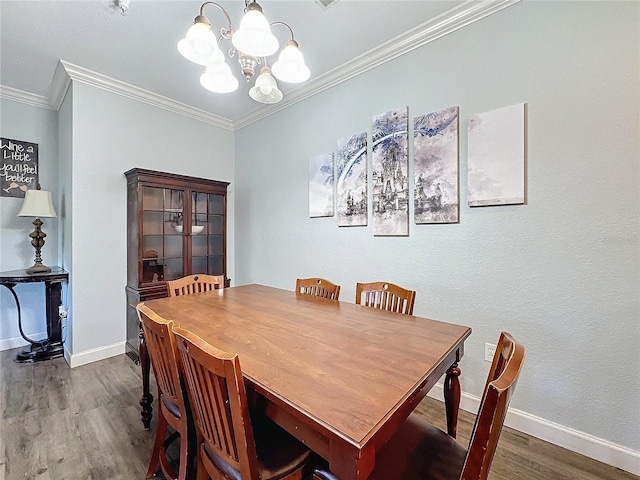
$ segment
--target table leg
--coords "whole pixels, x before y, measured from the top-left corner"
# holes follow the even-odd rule
[[[145,430],[149,430],[152,417],[153,407],[152,408],[153,396],[150,392],[149,382],[150,368],[150,362],[147,349],[142,330],[140,330],[139,336],[140,340],[139,347],[139,360],[142,372],[143,390],[143,395],[140,401],[140,404],[142,408],[141,417]]]
[[[461,372],[457,362],[454,362],[452,366],[447,370],[444,385],[444,395],[447,423],[447,432],[451,437],[456,438],[458,417],[460,401],[461,396],[459,378]]]
[[[62,340],[61,324],[59,314],[59,309],[62,304],[62,281],[54,281],[52,282],[45,282],[47,330],[48,340],[52,343],[60,343]]]
[[[61,304],[62,292],[61,282],[51,282],[45,281],[46,301],[45,300],[46,311],[47,338],[40,340],[34,340],[25,335],[22,328],[21,307],[18,297],[14,289],[17,283],[1,283],[10,291],[14,298],[17,310],[19,331],[23,339],[31,344],[22,349],[16,356],[16,362],[21,363],[27,363],[51,359],[63,356],[64,353],[61,338],[61,333],[58,315],[58,309]]]

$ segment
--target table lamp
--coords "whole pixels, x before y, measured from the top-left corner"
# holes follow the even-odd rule
[[[51,268],[42,264],[41,253],[41,248],[44,246],[46,234],[40,229],[43,224],[39,217],[57,217],[52,202],[51,193],[47,191],[41,190],[39,183],[36,190],[27,190],[25,194],[23,205],[18,215],[20,217],[35,217],[33,223],[35,230],[28,235],[32,239],[31,243],[35,249],[35,264],[25,271],[29,274],[51,272]]]

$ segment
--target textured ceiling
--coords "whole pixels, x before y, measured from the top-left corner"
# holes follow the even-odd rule
[[[66,1],[26,1],[0,0],[0,85],[47,97],[51,95],[51,84],[58,61],[63,60],[72,64],[233,121],[250,113],[260,106],[248,97],[248,86],[242,78],[235,59],[228,60],[240,82],[240,88],[232,94],[215,94],[200,87],[199,78],[203,68],[188,61],[179,55],[175,46],[198,14],[201,1],[131,0],[128,12],[123,17],[112,0]],[[291,26],[312,74],[310,82],[321,76],[348,66],[351,60],[376,48],[410,29],[459,6],[462,1],[340,0],[327,8],[312,0],[281,1],[277,0],[264,0],[259,3],[270,22],[283,21]],[[242,15],[244,0],[218,2],[229,12],[236,28]],[[205,10],[216,31],[225,26],[225,17],[217,8],[209,6]],[[283,45],[289,32],[284,28],[274,27],[274,33]],[[285,95],[300,86],[278,82]],[[224,40],[221,46],[224,52],[232,45]]]

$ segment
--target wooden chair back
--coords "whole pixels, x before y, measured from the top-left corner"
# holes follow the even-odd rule
[[[241,474],[241,478],[248,480],[257,480],[259,476],[258,462],[247,398],[239,360],[237,354],[226,353],[212,346],[193,333],[174,325],[173,329],[184,370],[184,374],[195,421],[197,428],[206,444],[220,457]]]
[[[175,339],[171,329],[173,323],[159,316],[142,303],[137,306],[137,310],[142,326],[149,357],[160,393],[179,408],[180,412],[185,413],[185,402],[182,392],[180,378],[180,364]]]
[[[485,388],[480,407],[471,436],[469,447],[460,480],[483,480],[487,479],[511,398],[524,361],[525,353],[525,348],[506,332],[502,331],[496,350]]]
[[[150,478],[155,475],[159,465],[165,477],[180,480],[188,480],[192,474],[193,459],[195,458],[195,427],[192,420],[190,406],[182,383],[182,370],[174,334],[171,329],[173,322],[159,316],[142,303],[136,306],[144,334],[144,339],[149,358],[154,371],[159,393],[158,404],[159,412],[155,440],[146,477]],[[166,451],[179,434],[180,454],[177,474],[174,469],[175,465],[170,460]],[[167,425],[174,429],[175,433],[167,436]]]
[[[315,278],[296,279],[296,292],[313,296],[332,299],[338,301],[340,292],[340,286],[321,278],[313,277]]]
[[[171,281],[167,281],[168,296],[170,297],[203,292],[224,288],[224,276],[215,276],[203,274],[197,274],[184,277]]]
[[[356,283],[356,304],[360,304],[366,306],[409,315],[413,315],[415,299],[415,291],[405,289],[397,285],[386,282],[373,282],[369,283]]]

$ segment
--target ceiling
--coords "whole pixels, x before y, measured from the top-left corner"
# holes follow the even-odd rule
[[[54,73],[60,60],[89,71],[203,111],[233,123],[252,114],[282,108],[275,105],[260,105],[248,97],[248,89],[235,58],[228,61],[240,82],[239,90],[230,94],[215,94],[200,86],[199,77],[204,68],[186,60],[178,52],[176,46],[199,12],[201,1],[151,0],[130,0],[129,10],[123,16],[114,0],[34,0],[28,1],[0,0],[0,85],[50,99]],[[351,66],[375,57],[375,52],[388,48],[389,42],[412,28],[436,23],[460,14],[461,10],[482,2],[419,0],[408,1],[396,0],[339,0],[327,8],[321,5],[326,0],[261,0],[260,4],[269,22],[283,21],[291,26],[311,72],[310,80],[300,85],[278,83],[285,96],[283,104],[303,91],[307,94],[313,89],[318,90]],[[242,16],[244,0],[218,1],[229,13],[236,29]],[[227,25],[224,15],[216,7],[208,6],[203,13],[210,18],[215,32]],[[283,45],[288,39],[288,30],[275,26],[272,31]],[[221,46],[223,52],[231,47],[231,43],[223,40]],[[494,3],[511,3],[515,0],[503,0]],[[276,56],[269,59],[272,64]]]

